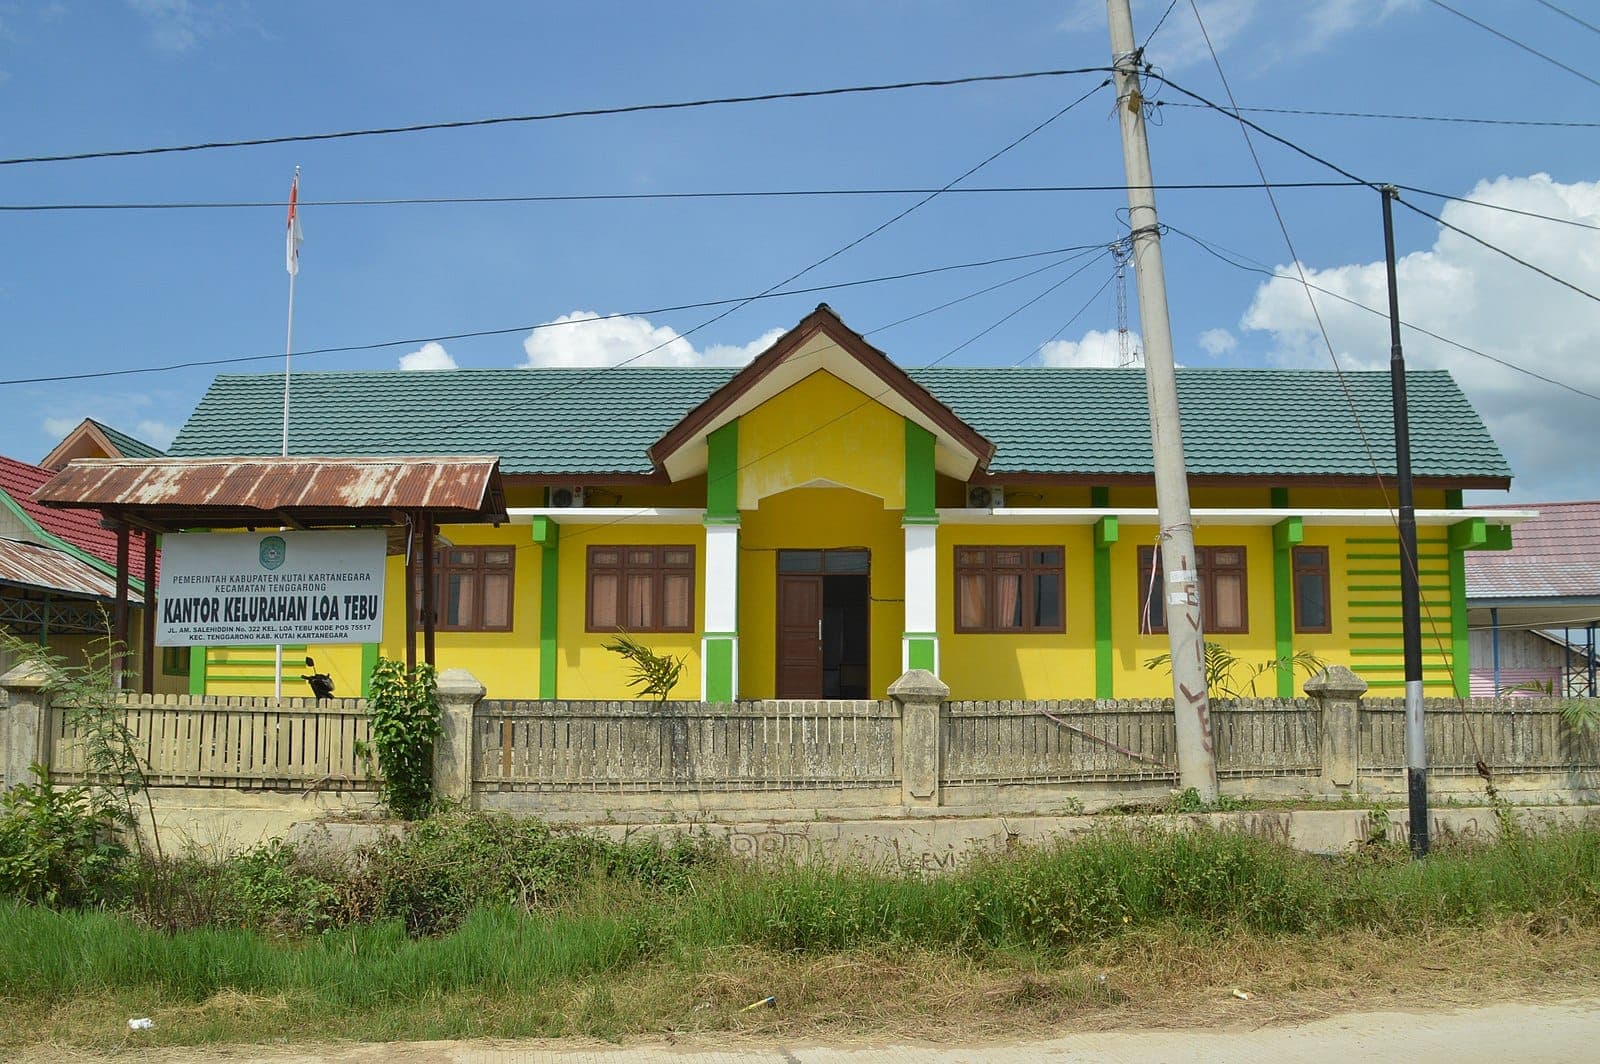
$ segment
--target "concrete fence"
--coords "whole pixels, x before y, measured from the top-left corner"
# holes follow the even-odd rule
[[[438,793],[465,807],[529,811],[557,820],[638,822],[688,817],[858,817],[1050,813],[1162,796],[1178,778],[1172,708],[1164,701],[951,701],[943,684],[925,671],[907,672],[881,701],[750,701],[731,704],[496,700],[469,673],[450,669],[439,678],[442,732],[434,750]],[[370,735],[363,701],[126,695],[124,720],[164,801],[223,815],[251,799],[304,811],[369,808],[378,785],[360,748]],[[1404,791],[1403,706],[1394,700],[1364,700],[1366,684],[1338,665],[1306,683],[1306,698],[1219,703],[1213,707],[1213,741],[1220,775],[1231,793],[1268,797],[1402,796]],[[1600,739],[1567,723],[1559,700],[1521,698],[1502,702],[1431,700],[1426,705],[1432,788],[1443,796],[1481,797],[1480,762],[1504,792],[1529,791],[1575,800],[1593,796],[1600,785]],[[27,780],[34,761],[67,783],[85,777],[83,741],[71,707],[51,704],[46,677],[21,665],[0,679],[0,741],[7,787]]]

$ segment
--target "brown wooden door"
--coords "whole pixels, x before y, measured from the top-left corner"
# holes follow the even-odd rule
[[[823,577],[819,574],[778,574],[778,633],[776,695],[780,698],[802,698],[813,699],[822,697],[823,660],[821,632],[823,597]]]

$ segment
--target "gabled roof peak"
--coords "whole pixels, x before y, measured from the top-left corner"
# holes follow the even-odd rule
[[[936,439],[935,462],[940,471],[963,480],[984,469],[996,451],[993,444],[845,322],[827,303],[822,303],[669,429],[648,451],[652,463],[676,481],[705,470],[707,435],[816,371],[825,370],[932,433]]]

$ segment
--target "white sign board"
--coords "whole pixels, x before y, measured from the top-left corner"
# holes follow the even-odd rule
[[[163,646],[300,643],[373,643],[381,641],[387,536],[380,530],[343,530],[236,533],[182,533],[163,536],[157,600],[156,644]]]

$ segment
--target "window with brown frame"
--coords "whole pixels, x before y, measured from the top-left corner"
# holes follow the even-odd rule
[[[1064,548],[1056,546],[962,546],[955,548],[955,631],[963,633],[1039,632],[1064,632]]]
[[[1202,613],[1202,625],[1206,633],[1235,634],[1248,632],[1246,553],[1244,547],[1197,547],[1197,572]],[[1141,546],[1138,553],[1138,595],[1140,631],[1166,632],[1165,589],[1159,552],[1154,546]]]
[[[620,628],[632,632],[688,632],[694,630],[695,549],[691,546],[592,546],[588,548],[586,631],[613,632]]]
[[[1292,549],[1292,571],[1294,602],[1295,631],[1303,633],[1331,633],[1330,577],[1328,548],[1321,546],[1297,546]]]
[[[437,631],[511,631],[514,621],[514,585],[515,551],[514,547],[451,547],[434,552],[434,603]],[[414,567],[413,604],[420,625],[422,568],[420,564]]]

